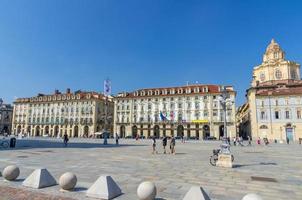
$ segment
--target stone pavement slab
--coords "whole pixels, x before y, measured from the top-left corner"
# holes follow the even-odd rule
[[[85,197],[85,193],[100,175],[110,174],[121,188],[124,194],[115,199],[122,200],[132,200],[137,199],[136,190],[141,181],[154,181],[158,189],[158,197],[168,200],[181,200],[192,185],[201,185],[213,200],[240,200],[246,193],[257,192],[266,200],[280,199],[289,197],[294,200],[302,200],[302,147],[297,144],[272,144],[268,146],[236,147],[230,147],[235,158],[234,164],[235,168],[229,169],[213,167],[209,164],[209,157],[212,153],[212,150],[220,145],[220,141],[190,141],[183,144],[177,141],[176,146],[176,155],[162,154],[161,141],[157,141],[159,154],[151,155],[152,144],[151,140],[120,140],[120,146],[115,146],[113,140],[108,140],[112,145],[104,146],[102,140],[92,139],[71,139],[67,148],[63,147],[62,139],[54,139],[37,138],[17,140],[17,148],[13,150],[0,150],[0,170],[11,163],[20,166],[21,173],[18,182],[6,182],[0,176],[0,187],[9,187],[31,192],[44,194],[84,200],[89,198]],[[47,168],[57,181],[61,175],[68,171],[75,173],[78,179],[77,190],[70,192],[59,192],[59,186],[50,187],[38,190],[32,190],[22,187],[21,183],[35,168]],[[277,182],[256,181],[251,179],[251,176],[273,178]]]

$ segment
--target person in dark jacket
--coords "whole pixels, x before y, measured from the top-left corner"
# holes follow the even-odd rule
[[[166,136],[164,137],[163,138],[162,142],[163,144],[164,154],[166,154],[167,138]]]
[[[64,146],[66,147],[69,140],[67,133],[65,133],[63,138],[64,142]]]

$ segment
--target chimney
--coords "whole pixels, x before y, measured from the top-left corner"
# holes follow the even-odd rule
[[[70,88],[67,88],[66,93],[69,94],[70,94],[71,91]]]

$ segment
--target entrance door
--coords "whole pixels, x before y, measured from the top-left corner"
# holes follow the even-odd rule
[[[290,141],[293,141],[293,128],[286,128],[286,137],[289,138]]]

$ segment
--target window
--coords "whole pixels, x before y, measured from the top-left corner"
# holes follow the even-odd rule
[[[265,81],[265,74],[263,73],[260,74],[260,79],[261,81]]]
[[[213,116],[217,116],[217,111],[213,111]]]
[[[276,106],[278,106],[278,100],[275,101]]]
[[[299,110],[297,110],[297,119],[301,119],[301,111]]]
[[[265,112],[263,111],[261,111],[260,117],[262,120],[265,119]]]
[[[275,72],[276,79],[281,79],[282,77],[282,72],[281,71],[277,69]]]
[[[182,107],[182,103],[179,103],[178,106],[179,109],[183,108]]]
[[[261,104],[262,108],[264,105],[264,101],[262,99]]]
[[[275,119],[279,119],[279,111],[275,111]]]
[[[285,111],[285,117],[286,119],[290,119],[290,112],[289,111]]]

